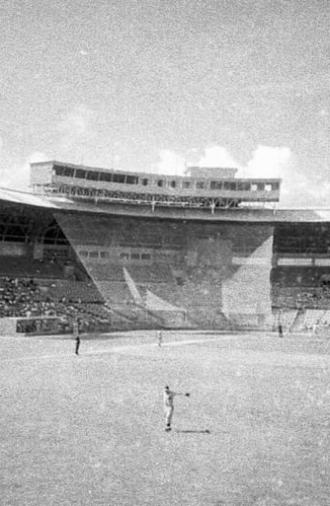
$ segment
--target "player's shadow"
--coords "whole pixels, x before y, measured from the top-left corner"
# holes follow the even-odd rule
[[[202,430],[184,429],[176,429],[177,434],[178,433],[187,434],[207,434],[207,435],[211,434],[210,430],[206,429]]]

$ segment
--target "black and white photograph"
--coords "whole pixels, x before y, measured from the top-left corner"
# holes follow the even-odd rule
[[[0,506],[330,506],[330,2],[321,0],[1,0],[0,15]]]

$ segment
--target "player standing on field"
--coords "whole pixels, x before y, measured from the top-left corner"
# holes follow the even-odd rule
[[[162,332],[163,331],[159,330],[157,332],[158,346],[161,347],[163,339]]]
[[[75,354],[78,355],[79,355],[80,340],[79,329],[79,323],[78,318],[76,318],[73,323],[73,336],[75,340],[76,344],[75,349]]]
[[[170,430],[171,432],[171,425],[174,409],[174,397],[178,395],[189,397],[191,393],[183,393],[175,392],[170,390],[169,386],[165,386],[163,401],[164,401],[164,407],[166,426],[165,431],[169,432]]]
[[[281,338],[283,338],[283,328],[281,323],[279,323],[278,326],[278,336]]]

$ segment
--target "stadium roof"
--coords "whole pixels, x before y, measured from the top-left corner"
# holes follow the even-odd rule
[[[83,201],[72,200],[66,197],[37,195],[29,192],[18,191],[5,188],[0,188],[0,204],[3,206],[7,204],[13,204],[56,211],[93,213],[111,215],[122,215],[164,219],[196,220],[212,222],[221,221],[230,221],[259,222],[276,223],[280,222],[295,223],[311,223],[330,222],[330,209],[226,209],[221,209],[211,215],[210,209],[204,208],[194,208],[158,207],[152,212],[151,206],[146,206],[123,203],[94,203]]]

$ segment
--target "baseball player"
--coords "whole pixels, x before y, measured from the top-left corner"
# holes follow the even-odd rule
[[[79,324],[78,319],[75,319],[73,323],[73,336],[74,338],[76,343],[75,348],[75,354],[78,355],[79,355],[80,340],[79,329]]]
[[[158,346],[161,347],[163,339],[162,331],[160,330],[158,330],[157,333]]]
[[[169,386],[165,386],[163,399],[164,405],[164,409],[166,425],[165,431],[167,432],[171,431],[171,425],[174,409],[174,397],[179,395],[189,397],[191,393],[183,393],[175,392],[170,390]]]

